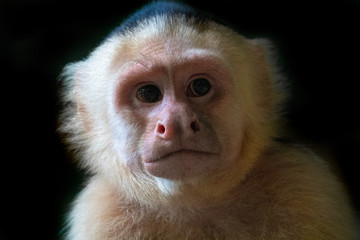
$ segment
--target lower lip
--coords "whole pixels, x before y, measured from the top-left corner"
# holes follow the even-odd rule
[[[180,179],[197,176],[209,171],[209,169],[213,169],[216,165],[214,161],[219,158],[212,153],[197,151],[186,150],[182,150],[169,154],[165,155],[162,157],[154,160],[148,161],[143,162],[145,170],[152,175],[156,177],[164,178],[169,179]]]

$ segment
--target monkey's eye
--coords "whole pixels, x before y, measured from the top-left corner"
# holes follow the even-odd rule
[[[153,103],[161,100],[162,96],[160,89],[154,85],[146,85],[142,87],[137,91],[136,96],[140,101],[149,103]]]
[[[190,84],[187,90],[187,95],[193,97],[200,97],[205,95],[209,92],[211,88],[211,84],[207,79],[203,78],[199,78],[194,80],[190,83]]]

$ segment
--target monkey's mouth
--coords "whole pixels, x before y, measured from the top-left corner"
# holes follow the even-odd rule
[[[173,158],[176,158],[181,155],[194,155],[192,156],[200,155],[204,156],[205,155],[212,156],[210,155],[215,155],[218,153],[205,152],[207,151],[193,150],[181,149],[179,150],[173,151],[160,156],[161,157],[152,158],[144,161],[145,165],[147,163],[152,163],[162,161]]]
[[[196,177],[200,176],[203,174],[216,169],[218,166],[219,154],[206,151],[183,149],[178,150],[165,153],[159,156],[155,156],[143,161],[145,171],[154,176],[173,180],[177,180]]]

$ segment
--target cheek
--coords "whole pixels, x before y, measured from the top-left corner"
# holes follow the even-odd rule
[[[140,141],[141,134],[144,130],[142,127],[141,121],[135,116],[129,112],[123,111],[122,113],[117,115],[116,120],[112,122],[112,127],[114,135],[115,143],[114,147],[116,152],[119,157],[119,161],[127,165],[132,165],[136,162],[139,157]]]
[[[243,132],[244,126],[244,122],[241,116],[241,111],[238,106],[228,105],[228,108],[224,107],[223,106],[222,111],[217,111],[213,117],[214,128],[219,139],[220,143],[222,147],[224,161],[231,164],[235,161],[239,161],[240,154],[242,147],[242,143],[244,131]]]
[[[141,135],[139,139],[139,151],[141,155],[139,161],[143,161],[145,160],[147,155],[152,154],[156,148],[160,145],[159,140],[156,136],[155,132],[156,124],[157,124],[156,117],[151,117],[153,118],[149,118],[144,122],[143,129]]]

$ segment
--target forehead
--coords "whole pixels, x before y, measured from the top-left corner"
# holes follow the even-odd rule
[[[130,61],[136,61],[139,63],[145,63],[149,65],[167,64],[176,65],[194,59],[200,60],[205,59],[212,59],[215,61],[225,61],[223,51],[225,43],[220,34],[213,31],[201,29],[195,26],[186,24],[183,19],[178,19],[177,21],[167,22],[166,19],[156,19],[140,27],[136,31],[130,32],[127,35],[115,37],[112,43],[114,51],[112,51],[112,62],[111,67],[119,68],[120,65]]]
[[[219,51],[203,46],[196,46],[188,44],[184,44],[179,41],[170,39],[165,41],[161,40],[155,41],[140,47],[138,47],[138,50],[129,55],[129,58],[125,60],[132,62],[135,62],[142,65],[147,68],[166,67],[170,67],[181,66],[191,64],[195,62],[215,62],[224,62],[225,60]]]
[[[159,71],[173,77],[181,75],[185,71],[201,72],[224,73],[221,75],[226,75],[227,63],[223,57],[219,52],[209,48],[200,47],[192,45],[185,45],[175,40],[168,39],[166,40],[162,39],[138,46],[136,51],[126,53],[127,57],[124,58],[124,54],[120,54],[114,60],[111,67],[116,77],[118,74],[130,76],[137,76],[143,73],[159,73]]]

